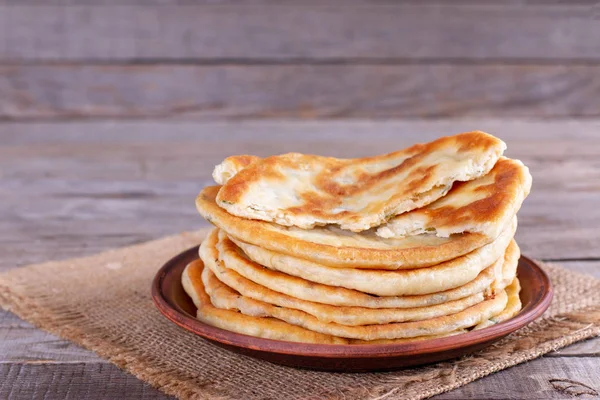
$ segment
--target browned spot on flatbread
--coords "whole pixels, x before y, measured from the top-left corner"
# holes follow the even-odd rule
[[[522,168],[511,160],[501,158],[490,172],[494,177],[494,181],[487,185],[479,186],[475,187],[473,192],[478,193],[484,192],[484,198],[473,201],[461,207],[447,206],[435,207],[435,203],[430,207],[423,208],[423,211],[436,226],[441,227],[455,225],[465,222],[478,223],[493,220],[500,217],[503,205],[511,202],[514,191],[509,188],[519,185],[520,187],[524,178]],[[470,183],[456,182],[448,194],[449,197],[453,192],[461,190],[464,186]]]
[[[413,192],[416,188],[421,187],[425,184],[432,179],[433,172],[437,169],[437,166],[433,165],[428,167],[420,167],[416,169],[412,175],[410,180],[402,184],[406,186],[405,192]]]
[[[488,136],[484,135],[457,135],[453,137],[455,137],[459,152],[467,151],[473,148],[483,148],[494,145],[493,139]]]
[[[261,179],[284,180],[285,176],[275,167],[281,164],[277,156],[268,157],[258,162],[252,162],[252,156],[243,156],[250,166],[240,171],[226,183],[227,190],[219,192],[219,201],[233,203],[237,202],[249,188],[253,182]]]
[[[236,160],[237,164],[238,165],[243,168],[245,168],[251,164],[261,159],[259,157],[251,155],[239,155],[241,156],[236,156]]]

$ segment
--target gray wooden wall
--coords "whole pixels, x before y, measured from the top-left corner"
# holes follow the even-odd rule
[[[441,1],[281,0],[212,0],[185,1],[169,0],[71,0],[0,0],[0,119],[13,120],[96,118],[167,118],[176,117],[245,118],[291,117],[306,118],[386,117],[432,118],[453,116],[600,117],[600,6],[591,1]]]

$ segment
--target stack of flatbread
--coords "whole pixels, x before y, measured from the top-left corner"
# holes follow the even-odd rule
[[[452,335],[486,327],[512,317],[521,309],[519,281],[516,272],[520,251],[513,238],[517,227],[517,213],[531,186],[530,172],[520,161],[502,157],[506,144],[494,136],[477,131],[442,138],[385,155],[356,159],[341,159],[293,153],[263,158],[248,155],[229,157],[215,168],[213,176],[218,186],[207,187],[197,196],[196,205],[201,215],[216,226],[200,247],[200,259],[188,265],[182,277],[183,286],[198,308],[197,318],[209,324],[235,332],[271,339],[317,343],[380,343],[410,341]]]

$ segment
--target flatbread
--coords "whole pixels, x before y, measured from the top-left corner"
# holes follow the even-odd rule
[[[432,339],[460,334],[467,331],[461,329],[443,334],[437,335],[400,339],[370,341],[352,340],[316,333],[274,318],[254,317],[245,315],[238,312],[214,307],[205,291],[201,277],[204,267],[201,260],[196,260],[188,265],[182,274],[182,283],[186,292],[192,299],[198,309],[197,318],[203,322],[220,328],[247,335],[269,339],[297,342],[324,344],[384,344],[402,343]]]
[[[247,279],[267,288],[299,299],[326,304],[340,306],[372,308],[410,308],[430,306],[459,299],[487,290],[502,273],[502,264],[499,260],[483,271],[473,280],[462,286],[445,291],[422,295],[396,296],[376,296],[355,290],[321,284],[298,277],[277,271],[268,269],[248,259],[241,251],[237,250],[225,257],[219,254],[220,261],[226,260],[226,265]],[[200,249],[200,257],[205,258],[210,255],[203,253],[217,251],[218,238],[216,229],[207,236]]]
[[[474,330],[482,329],[507,320],[513,317],[521,310],[522,306],[521,300],[519,295],[521,288],[519,280],[516,277],[511,284],[506,288],[506,292],[508,297],[508,301],[506,307],[498,314],[493,316],[489,319],[477,325]]]
[[[266,286],[282,287],[284,278],[279,278],[279,283],[269,281],[280,276],[273,272],[278,270],[283,273],[326,285],[342,287],[380,296],[401,296],[431,294],[457,288],[475,279],[481,271],[497,262],[503,263],[503,256],[507,251],[511,257],[518,248],[515,244],[511,245],[516,226],[515,222],[493,242],[465,255],[431,267],[408,270],[387,271],[346,268],[333,268],[291,256],[279,254],[232,238],[237,247],[225,237],[225,233],[221,230],[219,246],[222,258],[228,266],[249,279]],[[275,271],[264,271],[260,266],[265,266]],[[238,251],[237,246],[242,249],[243,254]]]
[[[532,179],[528,169],[521,161],[501,157],[492,169],[487,175],[468,182],[456,182],[446,196],[424,207],[400,215],[395,217],[377,229],[377,235],[385,238],[411,236],[426,233],[432,233],[441,237],[448,237],[452,234],[467,232],[474,232],[481,233],[491,238],[495,238],[519,210],[525,197],[530,193]]]
[[[323,322],[334,322],[339,324],[352,326],[423,320],[456,313],[484,300],[484,291],[459,299],[432,306],[398,309],[400,308],[375,309],[359,307],[344,307],[322,304],[300,299],[280,293],[255,283],[245,278],[226,266],[219,258],[219,253],[216,247],[209,245],[209,239],[203,243],[204,248],[200,252],[205,267],[210,269],[217,279],[242,295],[247,297],[277,306],[300,310],[312,315]]]
[[[197,209],[206,220],[225,231],[228,235],[244,242],[277,252],[308,260],[317,263],[334,267],[368,268],[373,269],[409,269],[434,265],[466,254],[493,241],[485,235],[478,233],[467,233],[452,235],[448,238],[440,238],[433,234],[426,234],[396,239],[385,239],[377,236],[373,230],[357,233],[342,230],[331,225],[307,230],[294,227],[285,227],[273,223],[243,218],[230,214],[216,204],[215,199],[220,186],[205,187],[196,198]]]
[[[352,326],[323,322],[311,315],[302,311],[276,306],[243,296],[218,280],[209,268],[205,268],[202,275],[205,290],[214,306],[221,309],[238,310],[243,314],[256,317],[274,317],[290,324],[299,326],[312,331],[334,336],[362,340],[396,339],[430,335],[439,335],[474,326],[498,314],[506,307],[507,301],[506,291],[501,291],[490,298],[457,313],[420,321],[359,326]]]
[[[270,339],[296,342],[330,344],[347,344],[348,340],[318,333],[290,324],[274,318],[259,318],[220,308],[214,307],[205,291],[204,285],[201,278],[204,266],[201,260],[197,260],[187,265],[182,275],[182,282],[184,289],[193,301],[197,308],[197,318],[204,323],[235,332],[252,336]]]
[[[262,220],[286,226],[295,226],[306,229],[334,223],[343,229],[359,232],[380,225],[393,216],[427,205],[445,195],[455,181],[468,181],[488,174],[507,146],[501,140],[483,132],[475,131],[442,138],[426,144],[417,144],[406,149],[379,156],[354,159],[344,159],[292,153],[269,157],[256,161],[241,169],[236,167],[248,160],[248,156],[231,157],[215,168],[216,181],[224,183],[217,197],[217,204],[231,214],[245,218]],[[233,169],[239,172],[229,177]]]

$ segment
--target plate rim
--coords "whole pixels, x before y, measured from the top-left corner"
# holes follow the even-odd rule
[[[174,306],[162,291],[162,283],[169,272],[186,259],[198,259],[198,245],[179,253],[162,265],[152,281],[151,294],[154,304],[162,315],[182,328],[206,339],[230,346],[258,351],[284,355],[343,359],[366,358],[382,358],[430,354],[455,350],[499,339],[525,326],[541,316],[549,306],[553,298],[554,290],[549,277],[536,261],[521,254],[519,261],[519,267],[522,261],[538,275],[545,289],[514,317],[508,320],[483,329],[452,336],[404,343],[364,344],[325,344],[305,343],[261,338],[230,331],[207,324]]]

